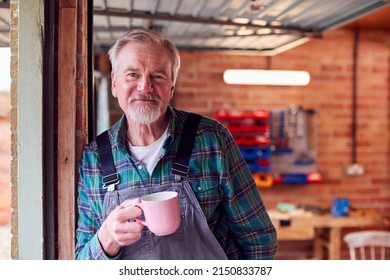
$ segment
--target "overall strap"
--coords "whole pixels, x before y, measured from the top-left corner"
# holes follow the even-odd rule
[[[112,150],[107,130],[97,136],[96,140],[98,148],[98,153],[100,158],[102,171],[103,188],[107,188],[111,191],[115,189],[115,185],[119,183],[119,177],[116,170],[112,154]]]
[[[202,116],[194,113],[189,113],[186,120],[181,138],[178,149],[178,152],[175,159],[171,170],[172,174],[178,175],[183,178],[187,178],[190,170],[189,165],[189,160],[191,156],[195,138],[197,133],[198,127]]]

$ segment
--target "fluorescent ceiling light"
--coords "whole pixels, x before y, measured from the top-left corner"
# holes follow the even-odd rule
[[[277,70],[260,70],[238,69],[229,69],[225,70],[223,78],[225,83],[229,84],[252,85],[270,85],[293,86],[301,86],[308,85],[310,81],[310,76],[308,72],[304,71]]]

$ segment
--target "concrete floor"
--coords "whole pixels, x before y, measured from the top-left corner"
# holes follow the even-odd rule
[[[11,258],[10,253],[11,233],[11,229],[10,225],[5,225],[7,226],[0,226],[0,260],[10,260]]]

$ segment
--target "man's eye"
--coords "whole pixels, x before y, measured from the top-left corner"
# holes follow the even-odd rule
[[[167,80],[167,76],[166,75],[156,74],[154,75],[152,75],[152,79],[156,80],[157,81],[162,81]]]
[[[138,74],[133,72],[129,73],[127,73],[126,76],[128,78],[137,78],[138,76]]]

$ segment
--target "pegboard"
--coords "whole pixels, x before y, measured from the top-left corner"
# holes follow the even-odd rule
[[[286,109],[241,110],[219,110],[215,112],[216,119],[223,123],[229,130],[236,142],[252,173],[258,187],[269,187],[279,184],[305,184],[319,182],[321,181],[321,174],[317,171],[316,158],[316,148],[317,136],[316,125],[317,117],[314,110],[308,110],[293,105]]]

